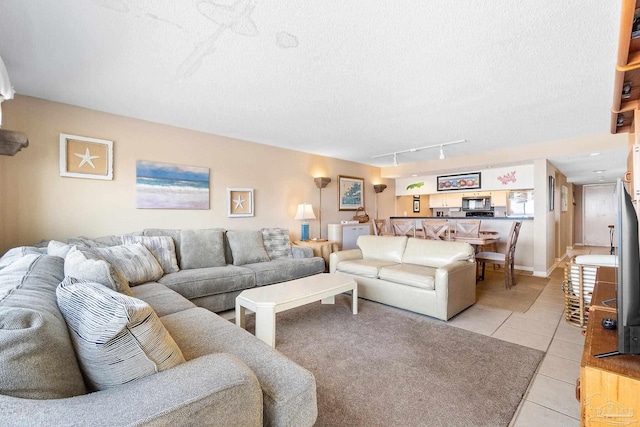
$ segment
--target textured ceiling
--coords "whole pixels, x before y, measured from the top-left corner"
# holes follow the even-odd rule
[[[394,158],[372,156],[464,139],[468,142],[446,147],[448,157],[589,135],[603,135],[603,147],[607,147],[620,11],[620,1],[585,0],[518,2],[511,0],[482,1],[418,0],[289,1],[279,0],[197,1],[175,0],[58,0],[54,2],[3,0],[0,4],[0,52],[17,93],[161,123],[378,166],[390,166]],[[436,159],[439,153],[437,148],[399,155],[401,163]],[[610,167],[624,167],[625,160],[616,154]]]

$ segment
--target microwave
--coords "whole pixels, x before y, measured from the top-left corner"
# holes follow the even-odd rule
[[[491,203],[491,197],[487,196],[478,196],[474,197],[462,197],[462,211],[488,211],[492,210]]]

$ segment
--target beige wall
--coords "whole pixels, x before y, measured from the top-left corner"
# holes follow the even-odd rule
[[[416,213],[413,212],[413,196],[396,196],[396,216],[404,216],[405,211],[407,217],[418,217],[431,216],[432,214],[431,210],[429,207],[429,195],[420,195],[420,211]]]
[[[193,131],[177,128],[18,95],[14,100],[3,103],[3,128],[24,132],[29,136],[30,146],[13,157],[0,156],[0,253],[13,246],[33,244],[42,239],[66,240],[70,236],[84,235],[92,237],[128,232],[150,227],[177,228],[198,228],[221,227],[229,229],[257,229],[261,227],[288,227],[292,238],[299,238],[300,222],[294,219],[297,203],[311,202],[318,217],[319,192],[312,179],[316,176],[328,176],[333,180],[322,192],[322,227],[325,238],[328,223],[349,219],[355,214],[351,211],[338,211],[337,181],[340,174],[365,178],[365,206],[372,219],[375,212],[375,195],[372,184],[385,183],[393,189],[393,179],[380,179],[380,168]],[[210,168],[210,210],[136,209],[135,160],[147,160],[186,165]],[[59,133],[114,140],[114,179],[110,181],[59,177]],[[227,218],[226,187],[249,187],[255,189],[255,216],[247,218]],[[379,217],[386,218],[394,214],[394,192],[387,190],[379,195]],[[311,237],[318,237],[318,220],[310,221]]]

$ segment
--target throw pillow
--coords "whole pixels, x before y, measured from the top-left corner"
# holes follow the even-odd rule
[[[174,240],[168,236],[154,236],[122,235],[122,244],[140,243],[144,245],[153,255],[159,263],[166,274],[179,271],[176,254]]]
[[[117,293],[97,283],[85,282],[67,277],[61,282],[56,291],[58,304],[67,324],[78,359],[88,385],[95,390],[101,390],[120,385],[170,368],[186,361],[182,353],[151,307],[144,301]]]
[[[116,291],[124,293],[132,296],[128,281],[123,275],[100,255],[88,249],[84,249],[73,246],[68,253],[64,263],[64,274],[78,279],[99,283]]]
[[[262,233],[261,231],[241,230],[228,230],[226,234],[233,257],[233,265],[241,265],[260,262],[270,261],[270,260],[264,247]]]
[[[262,231],[263,243],[268,256],[271,260],[278,259],[286,259],[293,258],[292,249],[289,236],[289,230],[282,228],[263,228]]]
[[[97,247],[90,249],[94,252],[99,254],[117,269],[126,278],[130,285],[135,285],[157,280],[163,276],[163,269],[150,251],[142,243],[133,243],[118,246],[99,248]]]
[[[224,229],[188,229],[180,231],[180,251],[181,255],[180,264],[180,269],[190,269],[211,267],[224,266],[226,265],[224,250]]]
[[[65,259],[72,246],[66,243],[54,240],[50,240],[47,246],[47,255],[58,256]]]

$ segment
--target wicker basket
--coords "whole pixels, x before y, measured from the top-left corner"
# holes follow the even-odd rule
[[[594,265],[580,264],[576,264],[573,260],[565,265],[564,280],[562,284],[562,288],[565,295],[565,318],[568,323],[582,328],[586,328],[591,297],[595,284],[598,266]]]
[[[359,223],[365,223],[369,221],[370,219],[364,208],[365,207],[358,207],[356,211],[356,215],[352,218],[357,221],[358,219]]]

